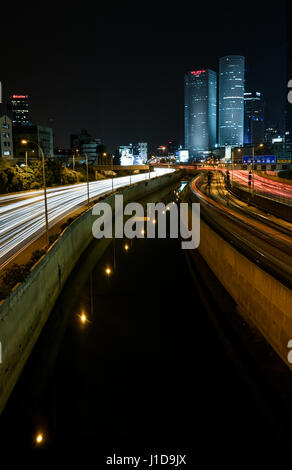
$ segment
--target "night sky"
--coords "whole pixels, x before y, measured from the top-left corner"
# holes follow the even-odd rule
[[[225,2],[192,1],[191,6],[186,2],[177,2],[172,6],[166,2],[156,2],[156,7],[145,2],[117,2],[79,2],[76,7],[71,4],[44,2],[39,6],[6,8],[2,15],[1,33],[2,39],[2,58],[1,77],[4,99],[12,92],[30,94],[31,122],[54,127],[55,146],[69,147],[69,135],[85,128],[95,137],[101,137],[109,151],[114,151],[115,146],[134,141],[148,141],[151,150],[173,138],[183,145],[183,81],[185,71],[209,67],[218,72],[218,57],[229,54],[237,54],[246,56],[247,77],[250,88],[263,92],[266,104],[266,124],[278,122],[283,130],[286,93],[286,21],[285,0],[275,2],[243,1]]]

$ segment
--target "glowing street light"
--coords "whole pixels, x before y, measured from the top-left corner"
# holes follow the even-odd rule
[[[38,433],[35,439],[36,444],[39,445],[43,442],[44,437],[42,433]]]
[[[127,245],[126,243],[124,247],[125,251],[128,251],[129,249],[128,243]]]
[[[42,166],[43,186],[44,194],[45,212],[45,216],[46,234],[46,238],[47,246],[49,246],[49,229],[48,216],[47,199],[46,188],[45,167],[45,158],[43,150],[41,146],[36,142],[25,139],[22,139],[21,142],[22,145],[26,145],[29,143],[31,143],[35,145],[39,148],[41,154],[42,160]]]
[[[86,172],[87,188],[87,203],[89,207],[90,202],[89,189],[89,185],[88,168],[88,157],[87,153],[85,153],[86,161]]]
[[[105,270],[105,273],[109,276],[111,273],[112,272],[110,268],[108,266]]]
[[[83,312],[80,316],[80,320],[82,324],[85,324],[87,321],[87,317]]]
[[[252,186],[251,188],[252,192],[252,196],[254,192],[254,169],[253,171],[254,163],[255,151],[255,147],[253,144],[252,149],[252,166],[251,170],[252,174]],[[257,145],[261,148],[265,146],[264,145],[263,143],[261,143]]]

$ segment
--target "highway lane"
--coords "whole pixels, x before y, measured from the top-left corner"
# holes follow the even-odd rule
[[[254,263],[262,262],[274,271],[279,276],[289,283],[292,283],[292,231],[289,232],[288,228],[292,229],[292,224],[285,223],[285,233],[283,233],[283,227],[276,224],[269,226],[264,218],[256,220],[248,211],[244,211],[244,205],[238,208],[231,201],[231,194],[228,201],[222,191],[220,182],[217,178],[223,178],[218,174],[213,174],[210,192],[205,182],[203,182],[202,175],[195,178],[192,184],[192,190],[200,200],[201,204],[201,213],[205,212],[211,220],[218,224],[231,236],[236,238],[240,247],[246,247],[253,257]]]
[[[256,174],[254,172],[253,176],[254,180],[254,189],[269,193],[275,196],[279,197],[283,197],[288,199],[292,199],[292,185],[287,184],[275,181]],[[248,171],[244,170],[233,170],[233,179],[246,186],[248,186]]]
[[[4,195],[0,197],[0,266],[2,266],[13,256],[30,243],[44,233],[45,228],[44,203],[43,190],[15,193],[11,195]],[[70,213],[87,202],[87,183],[79,183],[81,184],[52,188],[48,188],[47,193],[49,227],[51,227]],[[157,169],[150,173],[146,173],[135,175],[128,176],[91,182],[89,183],[90,197],[92,199],[103,194],[126,186],[141,181],[159,176],[175,171],[172,169]]]

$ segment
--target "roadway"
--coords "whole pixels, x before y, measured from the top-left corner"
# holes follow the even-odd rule
[[[253,176],[253,185],[255,190],[258,190],[263,192],[270,193],[275,196],[292,200],[292,183],[291,185],[275,181],[264,177],[254,173]],[[233,179],[246,186],[248,186],[248,171],[244,170],[233,170]]]
[[[4,266],[22,250],[39,237],[45,232],[44,201],[43,190],[33,191],[22,192],[0,196],[0,267]],[[80,183],[80,184],[49,188],[47,190],[49,229],[69,214],[87,203],[87,183]],[[135,183],[176,171],[172,169],[156,169],[150,173],[146,173],[91,182],[89,184],[90,201],[96,197]]]
[[[223,175],[220,171],[212,173],[211,187],[209,189],[206,183],[206,176],[201,175],[195,178],[192,183],[192,190],[201,203],[201,213],[215,226],[217,230],[222,230],[231,241],[247,252],[254,262],[263,266],[270,271],[287,284],[292,285],[292,224],[252,207],[241,201],[226,190]]]

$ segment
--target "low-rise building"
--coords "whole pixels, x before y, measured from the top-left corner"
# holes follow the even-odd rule
[[[3,115],[0,119],[0,125],[1,133],[0,137],[1,153],[0,158],[3,158],[9,160],[13,160],[14,155],[13,146],[13,133],[12,122],[10,118],[6,115]]]
[[[75,134],[71,135],[70,139],[71,149],[74,150],[78,150],[81,159],[86,157],[86,154],[88,157],[88,161],[92,163],[97,161],[98,155],[97,147],[101,145],[101,138],[94,138],[84,129],[82,129],[80,134]]]
[[[41,152],[36,144],[40,145],[43,150],[45,157],[54,157],[53,136],[53,132],[52,128],[36,125],[25,126],[21,125],[16,125],[13,130],[14,144],[14,155],[15,159],[19,162],[25,161],[26,156],[26,152],[28,152],[31,158],[36,158],[41,157]],[[29,141],[27,145],[24,145],[20,142],[23,140],[27,140]]]

